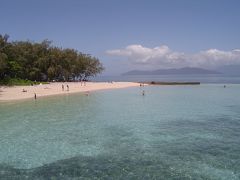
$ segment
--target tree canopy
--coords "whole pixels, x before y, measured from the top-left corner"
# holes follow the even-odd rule
[[[9,78],[15,78],[26,79],[34,81],[49,81],[53,80],[60,81],[68,81],[78,79],[87,79],[100,73],[104,70],[103,66],[99,60],[99,59],[88,54],[85,54],[74,49],[66,49],[57,47],[52,45],[51,41],[45,40],[39,43],[28,41],[16,41],[10,42],[8,41],[9,37],[8,35],[0,35],[0,79]]]

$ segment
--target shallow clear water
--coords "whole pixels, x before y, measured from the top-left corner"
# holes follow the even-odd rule
[[[29,100],[0,104],[0,179],[75,179],[81,178],[123,179],[240,179],[240,85],[229,84],[224,89],[222,84],[205,84],[198,86],[152,86],[144,87],[146,95],[142,97],[140,87],[115,90],[109,90],[93,92],[88,96],[77,94],[65,96],[55,96],[39,99],[37,101]]]

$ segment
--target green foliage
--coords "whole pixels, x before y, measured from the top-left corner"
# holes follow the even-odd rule
[[[8,42],[9,35],[0,35],[0,77],[1,83],[5,79],[28,79],[32,81],[40,81],[63,80],[68,81],[74,79],[86,79],[92,76],[95,76],[103,71],[104,69],[102,65],[98,59],[87,54],[84,54],[73,49],[64,49],[52,46],[50,41],[46,40],[42,41],[41,43],[37,43],[28,41],[22,41]]]
[[[4,72],[5,72],[5,71],[7,67],[7,55],[3,53],[0,52],[0,77],[2,77]]]
[[[1,80],[0,79],[0,84],[5,85],[11,86],[15,85],[19,86],[18,85],[20,86],[25,85],[31,85],[43,83],[41,84],[47,84],[47,82],[34,82],[30,80],[25,80],[17,78],[11,78],[7,77],[9,78],[5,78]]]

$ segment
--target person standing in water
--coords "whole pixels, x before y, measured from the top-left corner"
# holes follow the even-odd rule
[[[145,96],[145,91],[143,89],[142,94],[142,96]]]

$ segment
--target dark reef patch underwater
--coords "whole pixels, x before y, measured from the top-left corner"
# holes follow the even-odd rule
[[[19,179],[23,180],[34,179],[38,180],[47,179],[116,179],[225,179],[223,175],[228,171],[221,169],[216,169],[212,167],[204,167],[209,169],[209,173],[204,174],[196,169],[194,168],[199,168],[197,164],[191,166],[186,162],[179,164],[175,164],[181,159],[175,159],[173,157],[168,160],[162,160],[157,158],[144,156],[136,158],[132,157],[106,157],[102,156],[93,158],[91,157],[76,157],[64,160],[62,160],[46,165],[36,168],[24,170],[25,169],[16,169],[8,166],[0,165],[0,179],[11,180]],[[232,174],[232,179],[239,179],[239,173],[238,176]],[[182,167],[183,164],[186,167]],[[218,174],[216,177],[216,172]],[[238,162],[238,166],[240,165]]]

